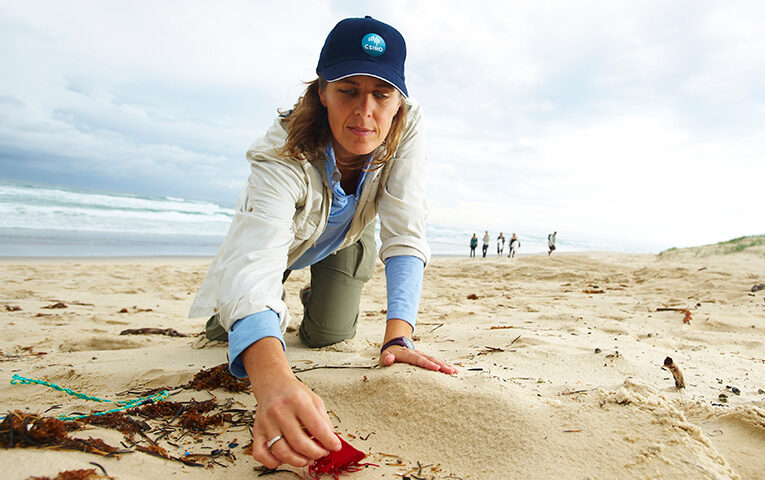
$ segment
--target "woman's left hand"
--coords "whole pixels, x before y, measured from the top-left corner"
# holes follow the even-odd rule
[[[437,358],[417,350],[413,350],[397,345],[392,345],[382,352],[379,360],[379,364],[384,367],[389,366],[395,363],[406,363],[430,370],[435,371],[440,371],[447,374],[453,374],[457,373],[457,369],[445,362]]]

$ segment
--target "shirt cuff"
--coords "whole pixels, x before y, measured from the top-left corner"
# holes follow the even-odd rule
[[[409,323],[414,330],[417,314],[422,286],[422,282],[425,265],[422,259],[415,256],[395,256],[387,259],[385,267],[387,286],[387,319],[397,318]]]
[[[261,339],[267,337],[274,337],[280,340],[284,349],[286,348],[280,328],[280,320],[275,311],[269,309],[264,311],[253,314],[236,321],[232,326],[228,333],[229,345],[229,365],[230,371],[234,376],[242,378],[247,376],[241,356],[242,352],[251,345]]]

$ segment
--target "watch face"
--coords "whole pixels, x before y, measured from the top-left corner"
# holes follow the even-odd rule
[[[414,344],[413,344],[412,340],[407,337],[402,337],[402,339],[405,345],[408,349],[415,350]]]

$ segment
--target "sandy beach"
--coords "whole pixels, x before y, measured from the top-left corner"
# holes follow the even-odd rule
[[[364,292],[356,338],[315,351],[301,346],[293,324],[286,335],[287,355],[299,378],[323,398],[340,435],[369,456],[363,461],[377,464],[341,478],[356,479],[549,479],[666,478],[765,479],[765,291],[752,288],[765,282],[765,248],[761,246],[728,255],[712,250],[674,251],[664,255],[599,253],[532,255],[515,258],[435,258],[427,268],[415,339],[418,348],[437,355],[460,368],[457,376],[438,374],[403,365],[374,369],[385,320],[385,279],[381,263]],[[40,385],[10,385],[12,375],[44,380],[102,399],[131,400],[152,389],[169,388],[168,402],[206,401],[214,397],[217,411],[236,411],[235,420],[194,433],[174,426],[173,419],[140,420],[147,427],[131,439],[117,430],[91,425],[68,434],[76,438],[97,438],[128,453],[109,456],[48,448],[0,449],[4,480],[57,475],[60,471],[91,468],[117,479],[201,478],[256,479],[256,463],[244,450],[250,439],[246,418],[256,407],[253,395],[214,389],[179,389],[199,372],[227,362],[227,346],[206,342],[200,336],[204,320],[187,318],[188,308],[209,264],[209,258],[52,259],[6,258],[0,262],[0,379],[1,416],[13,411],[48,416],[105,410],[113,406],[86,401]],[[294,323],[302,316],[297,291],[309,280],[308,270],[291,274],[285,288]],[[146,328],[172,329],[188,336],[120,335],[122,330]],[[669,356],[684,375],[685,389],[677,389],[672,374],[661,366]],[[177,459],[163,459],[136,450],[153,442]],[[306,471],[294,469],[266,476],[272,480],[306,478]],[[201,467],[182,464],[177,458],[193,459]]]

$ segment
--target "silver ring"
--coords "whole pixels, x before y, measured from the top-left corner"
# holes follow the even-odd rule
[[[267,442],[267,448],[269,449],[278,441],[284,437],[280,434],[279,434]]]

